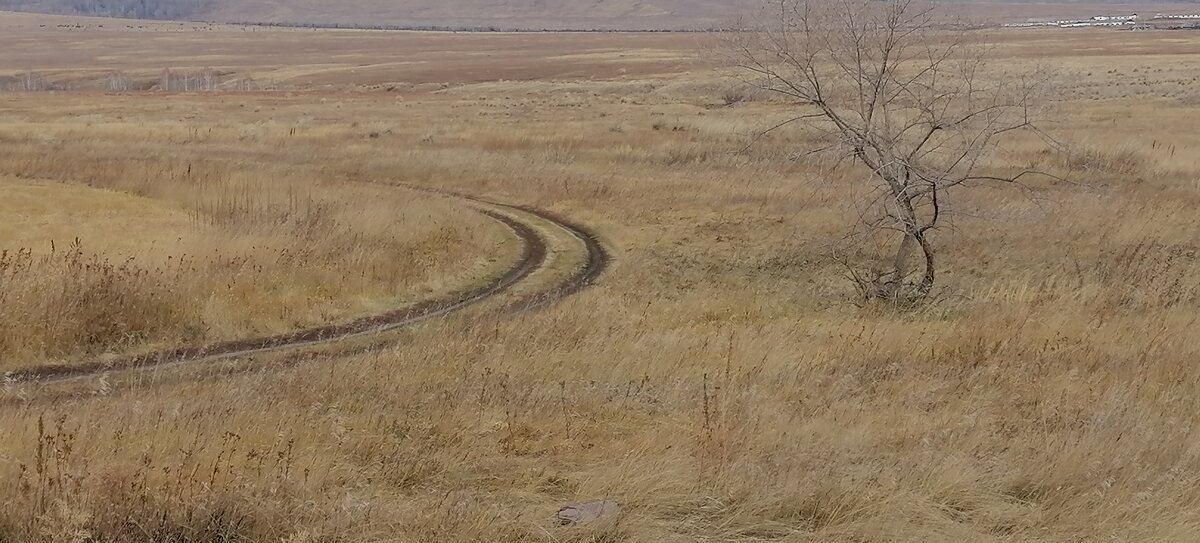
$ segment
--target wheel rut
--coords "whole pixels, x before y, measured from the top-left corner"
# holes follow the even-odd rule
[[[9,385],[45,385],[90,378],[117,372],[131,372],[187,365],[195,365],[280,351],[301,349],[358,337],[382,334],[447,315],[496,297],[522,281],[547,262],[548,242],[530,223],[519,218],[520,213],[528,214],[565,231],[581,243],[586,252],[585,262],[567,277],[549,288],[523,296],[501,308],[497,315],[504,316],[545,306],[577,293],[595,281],[607,268],[611,257],[592,231],[555,214],[532,207],[501,203],[472,196],[423,188],[408,187],[474,203],[478,211],[508,228],[522,244],[522,253],[518,261],[501,275],[479,287],[444,298],[431,300],[342,323],[322,325],[289,333],[220,342],[203,346],[178,347],[110,360],[95,360],[64,366],[41,366],[6,372],[2,381]],[[497,210],[519,211],[511,215]]]

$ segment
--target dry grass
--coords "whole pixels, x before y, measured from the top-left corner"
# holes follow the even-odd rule
[[[362,88],[404,90],[495,80],[582,79],[634,76],[672,71],[697,64],[695,50],[699,35],[660,33],[610,34],[384,32],[363,31],[324,31],[144,21],[113,20],[19,14],[0,11],[0,30],[6,38],[5,55],[0,56],[0,89],[6,88],[7,79],[31,70],[52,83],[70,88],[105,90],[104,80],[116,70],[130,78],[130,89],[147,89],[157,84],[164,69],[194,73],[209,67],[220,75],[225,90],[240,90],[239,81],[253,80],[252,88],[295,90]],[[45,43],[56,43],[59,47],[47,48]]]
[[[1178,100],[1159,97],[1076,99],[1082,81],[1065,69],[1056,81],[1060,108],[1051,132],[1070,147],[1061,155],[1034,141],[1010,141],[1000,163],[1049,168],[1067,181],[1040,180],[1026,188],[984,187],[958,195],[954,225],[936,237],[946,248],[943,298],[919,312],[854,306],[853,289],[827,255],[868,249],[838,243],[856,217],[845,196],[862,190],[855,173],[792,157],[812,139],[803,130],[779,131],[743,153],[749,131],[785,113],[769,100],[723,105],[726,82],[707,72],[596,82],[497,82],[428,93],[351,93],[186,97],[54,95],[6,96],[0,172],[91,182],[151,196],[199,214],[226,192],[173,188],[159,195],[157,181],[202,158],[233,186],[243,174],[265,183],[248,194],[274,203],[267,181],[293,176],[321,202],[360,188],[349,180],[379,180],[445,187],[548,207],[600,230],[619,262],[597,287],[550,309],[501,321],[462,316],[416,331],[390,349],[347,357],[323,356],[288,369],[208,377],[143,387],[105,380],[90,383],[88,396],[46,404],[13,389],[0,417],[0,539],[19,541],[116,540],[679,541],[1191,541],[1200,530],[1197,439],[1196,306],[1200,292],[1196,111]],[[609,522],[561,528],[548,520],[564,502],[600,497],[620,502],[626,514]],[[1195,66],[1195,38],[1173,33],[1152,66]],[[1088,62],[1061,49],[1050,60],[1066,64]],[[459,237],[436,247],[455,253],[473,238]],[[1016,63],[1029,61],[1025,46],[1006,44]],[[471,220],[448,211],[442,229]],[[140,184],[120,174],[149,167]],[[218,232],[230,226],[215,220],[197,222]],[[154,138],[128,128],[154,126]],[[1115,86],[1125,77],[1099,73]],[[321,188],[318,178],[343,180]]]
[[[400,9],[384,0],[350,0],[334,3],[311,0],[259,0],[247,3],[228,0],[215,0],[182,15],[189,19],[207,21],[310,23],[359,25],[400,25],[410,27],[424,27],[539,30],[558,29],[692,30],[719,27],[734,22],[746,4],[722,0],[609,0],[599,3],[580,0],[510,0],[499,4],[486,0],[454,0],[446,3],[429,0],[411,0]],[[959,0],[951,4],[974,20],[992,22],[1024,21],[1030,18],[1069,19],[1090,17],[1098,14],[1157,13],[1188,13],[1188,8],[1177,3],[1131,0],[1124,2],[1105,0],[1064,0],[1053,2],[1022,0]],[[23,9],[70,13],[74,4],[53,0],[26,0],[14,2]],[[41,16],[11,14],[10,18],[65,21],[92,26],[103,24],[84,17]],[[176,24],[132,21],[133,26],[161,26],[167,28],[206,28],[210,25]]]
[[[2,186],[9,197],[0,206],[0,216],[17,236],[5,236],[0,261],[0,370],[47,360],[68,363],[83,356],[136,351],[169,345],[194,344],[280,332],[385,310],[468,287],[497,272],[519,251],[504,228],[458,204],[406,190],[351,182],[321,170],[257,163],[255,154],[215,140],[221,127],[134,126],[114,118],[99,116],[84,124],[11,121],[4,123],[5,152],[0,167],[7,174],[40,181],[7,180]],[[187,150],[168,152],[173,145]]]

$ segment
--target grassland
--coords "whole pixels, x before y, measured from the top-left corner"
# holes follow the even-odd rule
[[[163,7],[156,16],[201,21],[342,25],[391,25],[413,28],[466,28],[518,30],[693,30],[720,27],[735,22],[745,5],[734,0],[607,0],[599,2],[580,0],[509,0],[502,2],[487,0],[408,0],[401,8],[386,0],[345,0],[338,2],[323,2],[315,0],[256,0],[252,2],[225,0],[155,0],[116,2],[45,0],[4,0],[0,8],[82,15],[104,15],[154,12],[154,6]],[[1064,0],[1053,2],[1021,0],[952,0],[939,3],[981,21],[994,22],[1022,21],[1032,17],[1069,19],[1111,13],[1187,12],[1187,2]]]
[[[1191,541],[1200,530],[1197,339],[1200,136],[1196,134],[1200,38],[1185,33],[1031,32],[996,36],[996,50],[1014,71],[1042,63],[1054,66],[1052,148],[1033,140],[1009,141],[996,164],[1037,165],[1064,178],[1011,187],[981,187],[959,194],[953,227],[937,233],[945,254],[941,297],[918,312],[859,305],[832,254],[870,258],[868,249],[839,243],[857,217],[848,196],[864,191],[855,172],[797,156],[813,142],[803,129],[777,131],[748,147],[750,136],[788,113],[781,104],[755,97],[729,106],[727,73],[688,43],[671,47],[690,64],[651,64],[659,45],[609,55],[610,75],[592,80],[562,75],[425,87],[418,73],[359,67],[333,91],[237,93],[20,93],[0,95],[0,176],[23,197],[0,204],[0,215],[26,246],[73,230],[29,201],[53,191],[53,201],[95,211],[134,206],[171,237],[123,236],[131,218],[94,215],[74,229],[100,252],[195,252],[190,242],[228,247],[224,222],[203,219],[227,190],[262,204],[233,222],[271,240],[321,241],[310,266],[272,268],[270,282],[305,285],[309,275],[339,281],[361,267],[344,263],[336,251],[373,243],[389,227],[401,253],[424,244],[441,257],[416,273],[426,281],[451,281],[476,254],[494,254],[503,241],[453,203],[430,203],[386,184],[430,186],[545,207],[598,230],[618,261],[596,287],[545,310],[500,319],[472,313],[414,330],[384,349],[356,355],[323,354],[275,369],[271,359],[252,362],[263,371],[198,373],[152,386],[102,380],[80,384],[85,393],[52,401],[20,386],[0,391],[0,540],[493,541]],[[293,229],[259,231],[260,208],[286,201],[287,187],[300,187],[337,209],[360,238],[304,237]],[[494,35],[477,43],[488,49],[554,43],[557,58],[592,54],[596,37],[528,36]],[[580,499],[610,499],[623,505],[620,517],[566,528],[549,520],[560,505]],[[388,58],[396,45],[422,36],[381,34],[346,43],[358,57]],[[215,177],[201,187],[175,180],[189,162]],[[362,291],[402,295],[374,281],[351,281],[339,296]],[[291,32],[258,34],[262,50],[293,39]],[[236,303],[216,314],[263,322]],[[254,307],[281,307],[271,293],[261,293]],[[204,66],[210,59],[178,57],[175,66]],[[5,304],[0,322],[27,322]],[[100,49],[123,34],[87,37]],[[545,48],[518,54],[534,67]],[[170,281],[199,281],[208,275],[187,273]],[[413,218],[395,227],[393,208]],[[385,271],[404,259],[379,258]]]
[[[678,71],[693,61],[699,38],[686,34],[476,34],[267,29],[247,26],[102,19],[0,12],[0,28],[6,35],[6,54],[0,58],[0,74],[7,75],[33,70],[52,81],[74,88],[102,90],[104,76],[116,70],[131,77],[134,88],[148,88],[158,83],[164,68],[190,74],[211,66],[228,82],[253,79],[254,87],[281,90],[328,90],[351,87],[424,91],[444,85],[501,80],[605,78]],[[46,47],[47,42],[61,45],[55,49]]]
[[[480,282],[516,258],[516,244],[491,220],[431,195],[351,181],[324,170],[260,162],[262,150],[277,148],[287,139],[324,138],[319,129],[213,124],[191,127],[145,115],[126,123],[97,110],[80,117],[60,117],[71,106],[60,102],[47,109],[31,107],[1,120],[4,146],[1,215],[5,219],[3,255],[0,260],[4,315],[0,320],[0,370],[20,369],[40,360],[67,364],[88,356],[125,354],[163,347],[278,333],[379,312]],[[269,144],[268,131],[283,139]]]

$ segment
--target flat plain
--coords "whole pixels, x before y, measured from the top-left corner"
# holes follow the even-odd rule
[[[691,31],[728,27],[744,14],[749,4],[728,0],[509,0],[502,2],[491,0],[406,0],[402,10],[389,0],[346,0],[335,2],[312,0],[176,0],[156,3],[171,8],[152,17],[231,23],[259,22],[296,25],[387,25],[408,28],[444,28],[540,31],[545,30],[580,30]],[[989,23],[1023,21],[1032,18],[1067,19],[1116,14],[1186,13],[1190,10],[1187,2],[1064,0],[1053,2],[1022,0],[957,0],[941,4],[958,15]],[[101,2],[53,0],[4,0],[0,5],[6,9],[84,15],[127,15],[156,6],[155,2]]]
[[[1200,530],[1197,304],[1200,300],[1200,109],[1200,33],[1022,30],[990,34],[1001,75],[1050,68],[1046,130],[1058,144],[1028,138],[1007,141],[996,162],[1034,166],[1057,175],[1018,187],[984,186],[960,194],[951,227],[937,232],[945,267],[938,299],[916,311],[859,303],[835,256],[870,249],[839,244],[858,217],[851,197],[866,190],[855,171],[804,157],[814,138],[801,127],[755,136],[795,111],[784,102],[746,91],[704,36],[665,34],[462,34],[300,30],[89,20],[2,14],[6,43],[0,73],[35,74],[53,90],[0,94],[0,369],[75,362],[162,347],[300,329],[468,289],[494,276],[518,258],[517,240],[466,201],[415,189],[433,189],[546,209],[595,231],[615,260],[595,285],[544,309],[499,315],[482,307],[388,335],[369,347],[258,356],[213,368],[97,376],[59,388],[8,382],[0,391],[0,541],[1102,541],[1191,541]],[[598,498],[620,503],[621,515],[565,527],[553,519],[560,505]],[[178,74],[218,73],[214,91],[166,92],[155,88],[167,68]],[[552,238],[562,268],[578,260],[578,245]],[[117,70],[133,90],[103,90]]]

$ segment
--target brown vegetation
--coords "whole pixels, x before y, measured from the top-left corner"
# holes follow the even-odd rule
[[[186,128],[164,124],[132,126],[117,119],[101,117],[84,123],[4,122],[4,153],[0,171],[36,182],[7,179],[0,184],[10,197],[0,203],[0,214],[14,234],[0,250],[0,369],[11,369],[46,359],[67,363],[86,355],[117,354],[169,345],[192,344],[281,332],[385,310],[480,282],[516,257],[516,247],[503,228],[463,207],[411,191],[356,183],[311,168],[255,163],[255,153],[240,152],[227,145],[222,127]]]
[[[358,199],[358,180],[414,183],[540,205],[598,228],[618,259],[599,286],[545,310],[498,320],[472,314],[423,328],[389,349],[350,356],[324,354],[277,371],[190,375],[151,387],[108,377],[79,384],[80,395],[54,401],[20,386],[0,391],[0,538],[15,541],[115,540],[684,541],[1190,541],[1200,528],[1197,439],[1196,306],[1200,292],[1196,111],[1185,98],[1194,94],[1196,37],[1123,34],[1119,48],[1105,34],[1085,32],[1052,49],[1053,39],[1000,37],[997,49],[1017,69],[1049,53],[1060,121],[1047,128],[1067,147],[1052,151],[1034,137],[1008,140],[988,167],[1036,167],[1065,179],[967,192],[938,238],[946,246],[940,296],[917,312],[851,304],[855,294],[832,256],[869,257],[873,249],[839,243],[858,218],[846,195],[860,189],[861,171],[796,156],[818,138],[800,128],[779,130],[747,147],[751,136],[789,113],[768,99],[728,100],[725,90],[735,82],[711,70],[589,81],[491,82],[432,91],[181,95],[3,94],[0,171],[144,192],[203,217],[193,228],[269,228],[232,211],[243,194],[269,212],[277,182],[313,187],[316,202],[391,199],[385,188]],[[582,498],[620,502],[620,518],[564,528],[550,521],[560,504]],[[203,191],[170,179],[209,156],[221,182]],[[472,223],[454,206],[436,228],[416,219],[410,226],[435,232]],[[461,236],[433,246],[453,256],[475,238]],[[439,262],[436,276],[457,270],[452,258]],[[1128,57],[1125,45],[1155,54]]]
[[[746,7],[747,2],[735,0],[607,0],[600,2],[577,0],[507,0],[501,3],[489,0],[409,0],[402,7],[384,0],[343,0],[339,2],[307,0],[0,0],[0,9],[91,15],[233,22],[252,22],[312,25],[376,26],[385,25],[416,29],[549,30],[697,30],[732,24]],[[1085,18],[1100,13],[1144,13],[1181,10],[1179,3],[1131,0],[1061,0],[1054,2],[1027,0],[950,0],[941,4],[955,7],[982,21],[1022,21],[1032,17]]]

